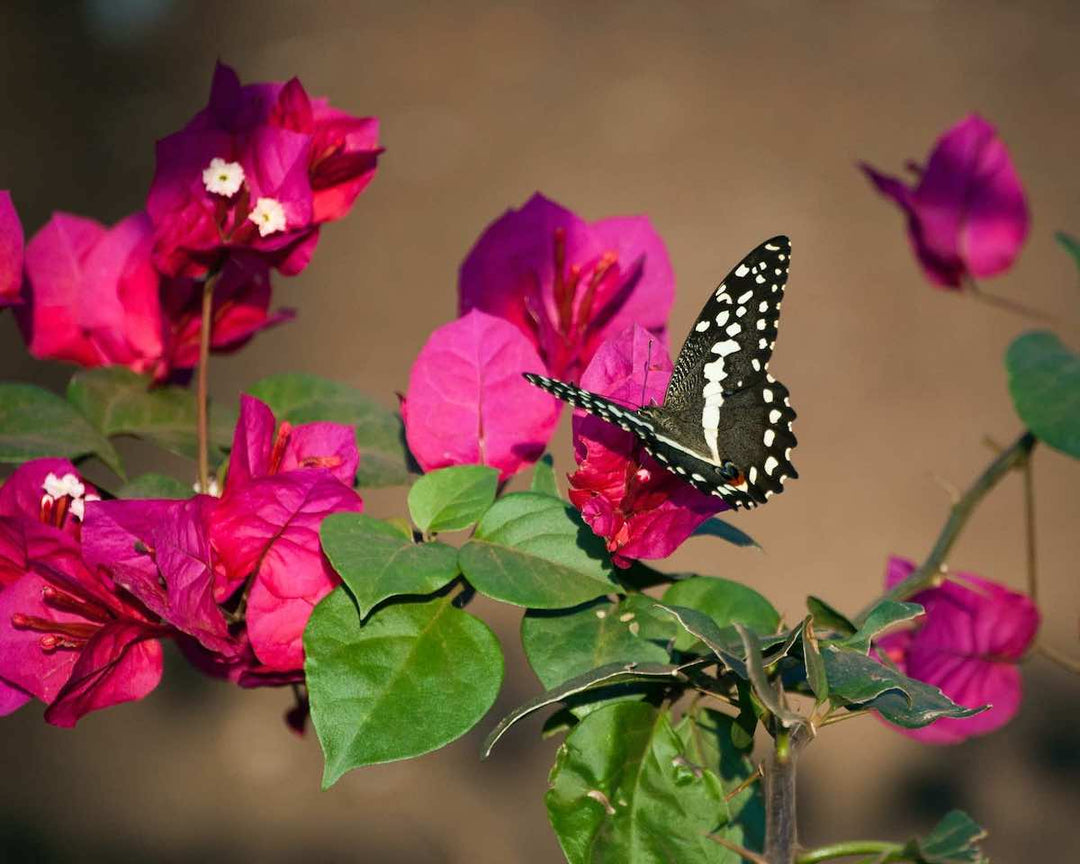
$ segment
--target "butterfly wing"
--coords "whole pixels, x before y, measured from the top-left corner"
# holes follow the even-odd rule
[[[655,428],[653,423],[643,417],[636,411],[629,409],[603,397],[562,381],[531,373],[523,373],[526,380],[577,408],[582,409],[641,437],[643,432],[650,431]]]

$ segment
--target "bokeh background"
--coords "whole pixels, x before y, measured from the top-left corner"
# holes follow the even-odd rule
[[[298,369],[351,382],[391,406],[426,335],[456,314],[456,267],[485,224],[538,189],[589,218],[646,212],[667,241],[679,284],[671,326],[677,340],[725,269],[765,236],[790,233],[796,250],[774,370],[789,385],[798,414],[800,481],[772,506],[733,518],[763,545],[764,554],[694,539],[669,564],[739,579],[763,591],[794,621],[811,591],[855,609],[878,592],[888,554],[926,554],[950,505],[946,484],[965,485],[991,457],[983,436],[1006,442],[1019,432],[1004,383],[1002,351],[1031,321],[925,285],[908,249],[899,213],[873,193],[854,165],[863,158],[889,170],[925,155],[935,135],[973,109],[998,123],[1025,183],[1034,213],[1033,233],[1016,268],[987,287],[1044,311],[1064,339],[1077,345],[1080,297],[1074,265],[1052,240],[1054,229],[1080,230],[1080,115],[1075,110],[1080,6],[1072,2],[906,2],[494,3],[87,0],[81,3],[6,2],[0,8],[0,188],[10,188],[30,233],[58,208],[111,222],[140,207],[153,171],[153,144],[204,104],[215,58],[229,60],[247,81],[300,76],[308,89],[351,111],[381,117],[386,151],[377,177],[348,219],[327,229],[313,264],[298,279],[278,281],[277,300],[300,308],[300,318],[213,365],[213,393],[226,401],[262,375]],[[0,750],[0,859],[15,861],[172,861],[555,862],[562,860],[541,802],[555,743],[538,741],[536,724],[513,733],[488,763],[477,760],[478,733],[419,760],[355,772],[321,794],[319,746],[285,731],[286,691],[245,692],[199,678],[175,661],[162,688],[145,701],[87,717],[74,732],[46,727],[33,706],[3,721]],[[1026,700],[1019,719],[1000,734],[947,749],[919,746],[869,718],[828,728],[806,754],[800,770],[800,836],[807,843],[925,831],[950,806],[964,807],[993,832],[988,847],[997,861],[1075,861],[1073,836],[1080,799],[1079,681],[1035,658],[1025,665]],[[1079,466],[1044,447],[1035,457],[1044,641],[1077,655]],[[1011,478],[982,506],[950,562],[1020,588],[1024,581],[1019,478]],[[516,642],[517,614],[479,602],[479,611],[495,623],[508,658],[507,684],[492,717],[537,690]],[[61,388],[69,370],[27,358],[10,316],[0,318],[1,375]],[[403,493],[392,489],[368,497],[375,515],[403,513]],[[566,424],[554,445],[558,466],[570,464]]]

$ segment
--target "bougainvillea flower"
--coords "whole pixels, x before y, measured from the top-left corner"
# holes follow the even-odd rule
[[[298,80],[242,86],[234,70],[219,62],[214,75],[209,104],[176,133],[158,142],[156,171],[146,205],[156,228],[155,262],[168,275],[200,276],[219,266],[229,250],[251,249],[283,272],[294,275],[305,267],[317,242],[319,224],[342,217],[374,173],[379,152],[377,122],[369,118],[356,118],[329,107],[323,100],[310,100]]]
[[[515,326],[501,319],[476,310],[434,331],[421,350],[411,370],[407,395],[402,404],[408,446],[424,471],[459,464],[486,464],[498,469],[503,480],[540,457],[557,423],[559,410],[557,401],[525,382],[521,373],[544,368],[534,346]]]
[[[141,607],[123,597],[82,562],[76,540],[58,529],[26,522],[22,527],[30,539],[31,559],[23,576],[0,591],[0,679],[48,704],[44,719],[58,726],[73,726],[84,713],[146,696],[159,683],[162,671],[162,650],[157,638],[166,634],[168,629],[150,620]],[[41,547],[51,544],[51,552],[42,555]]]
[[[668,471],[643,450],[636,436],[596,417],[576,411],[572,423],[577,470],[569,476],[569,497],[596,535],[603,537],[616,565],[628,566],[630,559],[653,559],[667,557],[705,520],[728,507],[721,499],[698,491]],[[646,330],[634,325],[602,344],[580,379],[584,388],[631,407],[661,402],[673,367],[664,347]]]
[[[139,373],[151,370],[162,356],[163,339],[158,276],[152,265],[149,254],[153,240],[150,223],[144,213],[136,213],[109,228],[89,219],[58,212],[27,244],[25,262],[27,285],[24,304],[14,308],[30,353],[39,358],[61,360],[85,366],[124,365]]]
[[[213,288],[211,350],[219,354],[234,351],[246,344],[257,332],[292,319],[296,315],[293,309],[280,309],[270,313],[271,287],[269,268],[258,256],[237,253],[227,260]],[[161,300],[165,323],[165,353],[158,371],[158,377],[163,379],[172,369],[190,369],[197,365],[201,327],[202,282],[188,278],[163,279],[161,290]]]
[[[0,516],[45,524],[65,531],[78,539],[86,503],[99,500],[98,492],[93,486],[82,479],[74,465],[66,459],[44,458],[29,461],[18,466],[0,487]]]
[[[922,729],[898,729],[906,735],[928,743],[955,743],[996,730],[1011,720],[1020,707],[1022,687],[1018,664],[1031,645],[1039,625],[1040,613],[1029,597],[969,573],[955,573],[939,587],[921,592],[909,599],[926,610],[913,629],[887,635],[877,641],[877,650],[908,676],[938,687],[958,705],[975,708],[988,704],[993,707],[968,719],[940,719]],[[886,586],[891,589],[916,568],[910,561],[893,556],[888,564]]]
[[[510,321],[533,340],[550,375],[575,382],[602,342],[634,322],[649,330],[660,345],[666,344],[666,323],[674,293],[674,277],[665,245],[646,217],[616,217],[588,223],[565,208],[536,193],[520,210],[510,210],[487,227],[460,267],[459,300],[461,314],[477,309]]]
[[[24,235],[22,225],[14,206],[9,191],[0,190],[0,307],[20,302],[22,282],[24,247]]]
[[[237,653],[239,646],[229,633],[226,620],[214,597],[215,573],[209,533],[210,511],[217,499],[201,495],[187,500],[119,500],[95,503],[87,509],[83,530],[83,556],[87,564],[108,573],[116,585],[127,591],[164,622],[193,637],[211,651],[227,656]]]
[[[360,512],[363,506],[359,495],[324,468],[292,470],[226,486],[225,493],[214,509],[211,530],[212,541],[224,567],[224,585],[233,587],[251,579],[246,608],[247,632],[256,657],[271,670],[294,670],[303,665],[302,633],[313,608],[340,581],[320,549],[319,528],[324,517],[335,512]]]
[[[1029,213],[1021,180],[995,127],[977,114],[969,115],[939,137],[924,169],[913,166],[918,176],[913,186],[864,164],[860,166],[881,193],[896,202],[907,216],[910,242],[925,273],[933,283],[948,289],[960,289],[967,278],[992,276],[1009,268],[1019,253],[1029,229]]]

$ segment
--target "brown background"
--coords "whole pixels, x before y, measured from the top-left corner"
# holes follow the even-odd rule
[[[1080,319],[1076,269],[1051,238],[1056,228],[1080,231],[1080,118],[1076,109],[1080,7],[1073,3],[940,2],[496,4],[97,1],[78,4],[6,3],[0,13],[0,187],[10,187],[31,233],[57,208],[114,221],[141,205],[152,171],[153,143],[204,104],[215,57],[234,63],[246,81],[300,76],[310,92],[352,111],[382,117],[387,152],[377,177],[348,220],[327,230],[312,266],[299,278],[278,281],[277,301],[300,307],[300,320],[215,363],[213,392],[225,400],[268,372],[300,370],[341,378],[392,404],[427,333],[454,315],[456,266],[487,221],[539,189],[587,217],[646,212],[669,245],[680,288],[671,321],[677,340],[722,272],[763,236],[790,233],[796,251],[774,371],[790,386],[798,413],[800,481],[769,508],[734,518],[766,547],[763,554],[692,540],[669,564],[744,580],[768,595],[794,620],[811,591],[855,609],[877,592],[887,554],[925,555],[945,515],[949,497],[935,478],[966,485],[990,457],[983,435],[1006,442],[1018,433],[1000,363],[1009,340],[1032,324],[995,308],[930,290],[911,259],[897,211],[874,195],[853,165],[863,157],[888,170],[925,154],[936,134],[973,109],[999,124],[1026,184],[1034,213],[1033,232],[1018,265],[990,289],[1045,310],[1062,336],[1076,344]],[[320,755],[314,738],[299,743],[279,722],[288,700],[283,691],[243,692],[200,679],[174,662],[165,686],[144,702],[89,717],[73,733],[45,727],[33,706],[4,721],[0,782],[0,858],[11,860],[348,860],[378,862],[556,862],[561,856],[545,821],[541,795],[555,745],[522,728],[486,764],[477,761],[477,734],[422,760],[353,772],[328,793],[319,793]],[[802,763],[801,833],[806,843],[925,830],[948,806],[963,806],[990,827],[996,861],[1072,861],[1080,790],[1077,681],[1039,659],[1024,667],[1028,695],[1020,719],[1002,733],[947,750],[919,746],[870,719],[825,729]],[[1040,449],[1037,482],[1045,641],[1077,655],[1077,464]],[[1023,585],[1019,481],[1011,477],[980,510],[950,562],[1014,586]],[[508,658],[508,678],[496,712],[536,691],[516,643],[517,614],[477,603],[499,630]],[[26,358],[9,315],[0,320],[2,376],[60,387],[68,371]],[[404,512],[400,491],[369,496],[376,515]],[[566,428],[556,438],[556,458],[568,465]]]

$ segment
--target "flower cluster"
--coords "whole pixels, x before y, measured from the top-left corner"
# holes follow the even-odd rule
[[[247,687],[302,682],[302,633],[313,607],[338,581],[320,550],[317,527],[330,512],[361,512],[363,502],[351,486],[359,460],[352,427],[331,423],[277,424],[267,405],[245,396],[235,434],[232,457],[221,498],[200,494],[186,500],[101,500],[69,461],[37,460],[22,464],[0,489],[0,710],[8,714],[33,697],[47,704],[46,720],[69,727],[87,712],[145,696],[158,685],[162,672],[161,639],[174,639],[189,658],[207,672]]]
[[[295,275],[309,262],[323,223],[342,218],[375,173],[379,153],[377,120],[350,116],[320,99],[310,99],[298,80],[242,86],[230,66],[217,65],[208,105],[179,131],[158,142],[155,174],[144,209],[109,227],[87,218],[59,212],[26,244],[24,267],[22,229],[6,192],[0,198],[0,305],[12,305],[31,354],[86,366],[120,365],[163,379],[196,365],[201,326],[202,281],[215,277],[209,346],[216,351],[234,351],[259,331],[292,318],[292,310],[270,311],[272,270]]]

